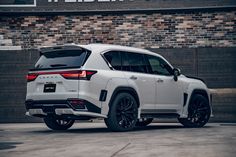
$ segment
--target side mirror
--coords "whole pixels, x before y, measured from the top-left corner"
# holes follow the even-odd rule
[[[173,69],[174,81],[178,81],[178,77],[181,73],[180,69],[176,68]]]

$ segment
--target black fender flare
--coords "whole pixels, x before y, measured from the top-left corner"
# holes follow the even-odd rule
[[[205,99],[206,97],[209,103],[209,98],[206,90],[204,89],[195,89],[192,91],[189,101],[190,99],[189,103],[190,102],[192,98],[195,94],[199,94],[205,97]]]
[[[122,92],[126,92],[132,95],[135,99],[137,101],[138,107],[140,107],[140,103],[138,94],[134,88],[130,87],[125,87],[122,86],[115,88],[115,90],[114,90],[109,102],[109,107],[110,107],[113,101],[117,94],[118,94]]]
[[[212,105],[210,101],[212,100],[210,100],[211,98],[209,100],[209,97],[206,90],[204,89],[194,89],[191,94],[188,104],[188,108],[191,101],[192,100],[194,95],[199,94],[203,96],[207,99],[209,107],[211,108],[211,112],[212,110]]]

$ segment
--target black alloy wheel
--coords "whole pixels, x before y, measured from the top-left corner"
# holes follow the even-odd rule
[[[109,117],[105,119],[106,126],[113,131],[128,131],[133,129],[134,128],[137,121],[138,114],[137,103],[136,101],[132,95],[128,93],[119,93],[111,104],[108,116]]]
[[[210,117],[211,111],[208,100],[203,96],[198,94],[197,94],[195,95],[194,95],[190,102],[188,109],[188,117],[186,118],[179,118],[179,122],[185,126],[186,127],[203,127],[208,121]]]

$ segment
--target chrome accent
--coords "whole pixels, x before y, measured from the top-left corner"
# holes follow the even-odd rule
[[[165,81],[159,78],[158,80],[157,78],[157,83],[163,83]]]
[[[137,80],[137,77],[133,75],[129,78],[132,80]]]
[[[74,111],[73,109],[63,108],[57,108],[59,109],[55,109],[55,114],[58,115],[64,115],[64,114],[68,115],[83,116],[88,116],[96,118],[107,118],[107,116],[105,115],[100,114],[91,112],[81,111]],[[46,116],[48,114],[42,111],[44,110],[40,109],[29,109],[28,112],[27,111],[25,115],[30,116],[38,115],[42,115]]]
[[[94,117],[107,118],[107,116],[105,115],[100,114],[91,112],[81,111],[75,111],[72,109],[65,108],[61,108],[59,109],[55,109],[55,113],[58,115],[69,114],[79,116],[89,116]]]
[[[26,115],[28,116],[39,115],[46,115],[44,116],[48,115],[44,112],[43,111],[42,109],[29,109],[27,113],[26,111]]]

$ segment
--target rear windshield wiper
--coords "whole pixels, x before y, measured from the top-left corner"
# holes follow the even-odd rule
[[[66,64],[53,64],[49,66],[53,67],[56,67],[67,66]]]

